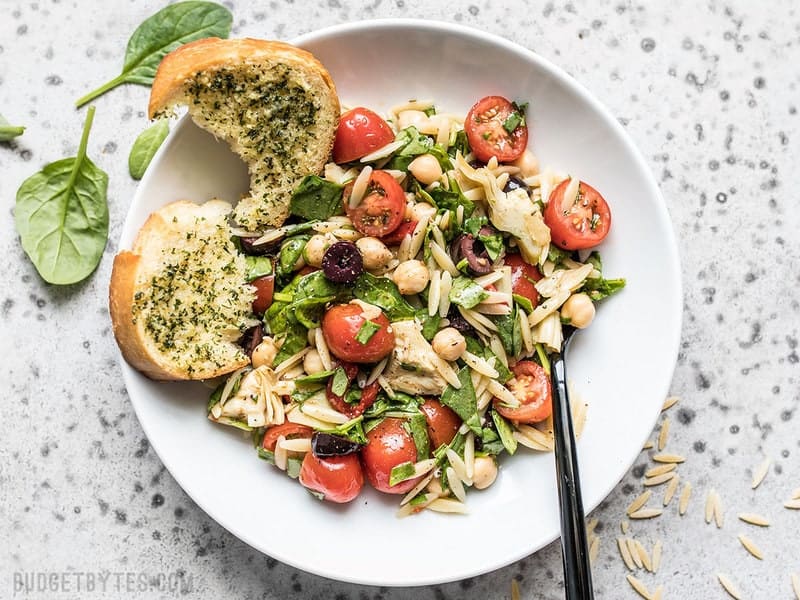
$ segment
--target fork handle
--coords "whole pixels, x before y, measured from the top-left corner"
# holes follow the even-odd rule
[[[565,599],[570,600],[590,600],[594,598],[582,499],[581,494],[577,455],[570,405],[566,381],[566,366],[562,353],[551,356],[551,368],[555,440],[555,454],[561,526],[561,544],[565,583]]]

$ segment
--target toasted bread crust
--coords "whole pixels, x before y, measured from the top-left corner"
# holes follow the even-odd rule
[[[227,374],[250,363],[248,357],[243,354],[239,358],[219,367],[211,368],[194,365],[191,372],[185,367],[173,363],[164,356],[154,351],[142,324],[134,319],[136,293],[142,289],[142,275],[152,276],[152,265],[146,265],[142,255],[145,248],[153,248],[163,244],[170,231],[171,216],[197,210],[199,205],[186,201],[177,201],[150,215],[138,233],[131,251],[124,250],[118,253],[114,260],[109,287],[109,309],[114,335],[125,360],[132,366],[151,379],[166,381],[209,379]]]
[[[163,58],[158,68],[152,85],[148,111],[151,120],[158,113],[173,106],[180,98],[184,92],[183,86],[195,73],[233,64],[248,63],[257,63],[263,61],[281,60],[318,73],[326,83],[332,95],[337,98],[335,85],[327,70],[311,53],[283,42],[262,40],[250,38],[224,40],[219,38],[206,38],[183,45]]]

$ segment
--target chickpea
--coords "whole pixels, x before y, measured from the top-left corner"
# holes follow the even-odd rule
[[[258,368],[262,366],[272,366],[274,360],[279,350],[278,346],[272,337],[265,337],[262,341],[253,351],[251,357],[251,361],[253,368]]]
[[[312,349],[304,355],[303,363],[303,367],[306,374],[311,375],[324,371],[325,369],[317,349]]]
[[[498,469],[495,460],[489,456],[475,457],[473,476],[473,486],[477,489],[484,489],[489,487],[497,479]]]
[[[588,295],[584,293],[579,293],[571,295],[561,307],[561,315],[562,319],[568,320],[571,325],[577,328],[582,329],[588,326],[592,321],[595,315],[595,308],[594,304]]]
[[[418,293],[424,290],[428,283],[430,278],[429,270],[424,263],[418,260],[408,260],[399,264],[394,273],[393,278],[401,294],[405,295]]]
[[[302,253],[302,257],[308,265],[315,267],[321,267],[324,254],[327,249],[331,244],[330,240],[325,235],[318,234],[311,237],[306,244]]]
[[[437,209],[430,204],[423,202],[419,202],[412,205],[410,209],[410,214],[409,216],[410,220],[419,222],[426,218],[432,219],[436,215]]]
[[[399,112],[397,126],[401,130],[413,125],[418,128],[428,122],[428,117],[424,112],[417,110],[408,110]]]
[[[355,243],[362,256],[364,269],[373,270],[385,268],[389,263],[393,257],[391,251],[387,248],[385,244],[378,239],[373,237],[364,237],[357,240]]]
[[[539,164],[538,160],[530,150],[526,150],[521,156],[511,163],[514,166],[518,167],[520,170],[519,176],[523,178],[529,177],[539,173]]]
[[[466,349],[466,342],[464,336],[457,330],[451,327],[447,327],[437,332],[432,341],[433,350],[442,358],[448,361],[454,361],[461,357]]]
[[[438,160],[431,154],[424,154],[417,157],[408,165],[408,169],[415,178],[422,184],[427,185],[439,180],[442,176],[443,172]]]

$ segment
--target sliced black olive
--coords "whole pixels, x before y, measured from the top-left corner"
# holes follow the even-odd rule
[[[239,343],[245,351],[249,358],[251,357],[254,350],[263,340],[264,329],[262,325],[259,324],[246,330]]]
[[[447,316],[449,322],[449,326],[454,328],[464,335],[475,335],[475,330],[469,323],[460,313],[455,306],[451,306]]]
[[[241,247],[245,254],[256,256],[266,255],[275,251],[279,247],[279,242],[273,242],[257,245],[253,244],[259,237],[242,237],[240,238]]]
[[[360,252],[354,243],[346,241],[333,243],[323,254],[322,267],[325,277],[330,280],[337,283],[353,283],[363,271],[363,259]]]
[[[463,259],[467,259],[467,268],[470,273],[477,276],[487,274],[492,271],[492,262],[482,242],[476,239],[470,234],[464,234],[453,241],[452,251],[457,265]]]
[[[346,455],[356,453],[361,449],[361,445],[345,438],[331,434],[316,431],[312,434],[311,441],[311,447],[314,455],[321,458]]]
[[[515,176],[510,176],[506,184],[503,189],[503,192],[508,193],[516,189],[521,189],[528,193],[530,189],[528,185],[521,179]]]

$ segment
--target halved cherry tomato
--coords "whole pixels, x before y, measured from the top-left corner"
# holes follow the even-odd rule
[[[252,304],[252,311],[257,314],[262,314],[271,306],[273,299],[275,280],[275,275],[265,275],[250,282],[250,285],[256,288],[256,297]]]
[[[353,404],[346,402],[345,397],[337,395],[332,391],[333,381],[333,376],[328,381],[326,389],[326,398],[334,409],[352,419],[360,415],[375,402],[379,389],[379,385],[377,381],[364,387],[361,391],[360,399],[358,403]],[[344,395],[346,396],[351,387],[352,381],[356,378],[358,371],[358,367],[354,364],[341,361],[340,366],[344,369],[348,379],[348,385]]]
[[[524,122],[519,122],[510,133],[505,127],[512,127],[515,119],[511,116],[515,114],[521,119],[522,115],[510,101],[500,96],[487,96],[477,102],[470,110],[465,120],[464,127],[471,148],[477,159],[485,163],[495,156],[499,162],[511,162],[520,157],[526,149],[528,137],[528,129]]]
[[[346,503],[356,498],[362,489],[364,480],[362,468],[357,454],[351,454],[342,456],[319,458],[311,452],[307,452],[303,460],[299,476],[300,483],[307,488],[323,494],[325,500],[337,503]]]
[[[552,242],[560,248],[567,250],[577,250],[590,248],[599,244],[608,234],[611,224],[611,214],[607,203],[599,192],[581,180],[576,198],[564,204],[564,194],[571,180],[567,179],[555,187],[551,193],[544,211],[544,221],[551,231]]]
[[[393,486],[389,485],[390,475],[393,468],[398,465],[407,462],[416,462],[417,456],[417,449],[412,437],[403,426],[403,419],[395,418],[387,418],[367,433],[367,444],[361,451],[362,461],[367,478],[374,488],[382,492],[393,494],[405,494],[414,487],[420,478],[416,478],[399,483]]]
[[[392,130],[385,120],[371,110],[361,107],[356,107],[341,115],[333,147],[333,158],[336,163],[350,162],[360,158],[394,141],[395,136]]]
[[[406,201],[404,192],[393,176],[383,170],[374,170],[371,175],[365,194],[358,206],[351,208],[349,204],[349,199],[353,186],[352,182],[345,187],[343,194],[345,210],[347,215],[351,220],[355,229],[367,236],[382,237],[391,233],[399,227],[403,220],[406,206]]]
[[[428,398],[424,401],[420,408],[425,415],[427,424],[427,428],[431,449],[435,449],[444,444],[448,444],[452,441],[461,425],[462,421],[454,411],[437,400]]]
[[[327,310],[322,320],[322,331],[330,352],[340,360],[357,363],[371,363],[379,361],[391,353],[394,347],[395,337],[389,321],[383,312],[368,321],[380,327],[363,345],[357,338],[359,332],[366,321],[362,307],[354,303],[340,305],[335,305]]]
[[[267,450],[274,452],[278,438],[282,435],[287,439],[307,438],[311,438],[313,431],[309,426],[288,422],[270,427],[265,433],[262,442],[262,447]]]
[[[520,406],[515,408],[505,407],[498,398],[494,398],[494,407],[502,416],[515,422],[530,423],[540,422],[548,418],[552,411],[552,393],[550,379],[540,364],[530,361],[524,360],[517,363],[512,369],[514,376],[506,385],[520,402]]]
[[[390,246],[399,245],[407,234],[410,235],[416,227],[418,223],[417,221],[403,221],[393,232],[381,238],[381,240],[385,245]]]
[[[517,295],[527,298],[535,308],[538,302],[539,294],[535,287],[535,282],[543,278],[538,268],[526,262],[520,254],[507,254],[504,259],[504,264],[511,267],[512,292]]]

